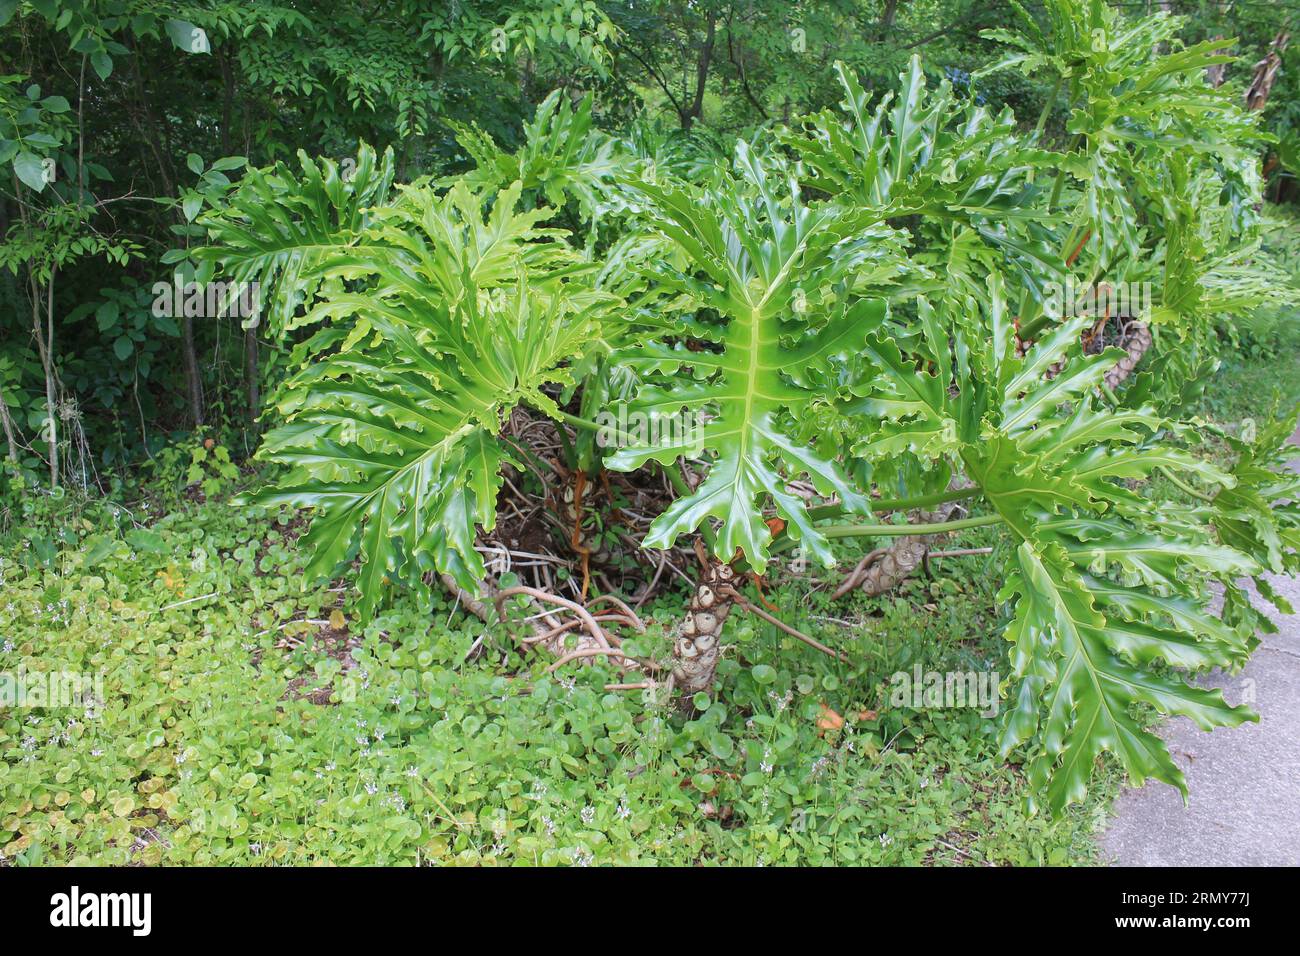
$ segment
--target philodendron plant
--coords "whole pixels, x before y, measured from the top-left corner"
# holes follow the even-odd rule
[[[503,153],[476,129],[458,128],[478,166],[463,176],[392,186],[392,160],[364,148],[349,179],[330,162],[258,172],[206,221],[214,242],[203,254],[237,277],[263,276],[293,350],[261,455],[285,468],[261,500],[312,509],[310,572],[328,577],[356,559],[360,612],[369,614],[398,587],[444,583],[486,618],[516,597],[538,602],[534,636],[566,661],[604,657],[687,696],[712,687],[728,611],[750,604],[741,585],[787,549],[831,567],[837,539],[910,537],[983,524],[1000,527],[1010,543],[1003,591],[1011,668],[1001,732],[1005,750],[1025,749],[1030,777],[1056,811],[1083,797],[1098,754],[1113,752],[1136,782],[1152,777],[1185,789],[1184,776],[1133,705],[1189,717],[1207,730],[1255,718],[1184,679],[1187,672],[1243,665],[1267,622],[1245,599],[1245,580],[1300,568],[1300,486],[1280,451],[1295,422],[1294,410],[1242,436],[1223,436],[1237,463],[1227,471],[1194,456],[1186,439],[1207,426],[1176,418],[1189,381],[1212,360],[1216,324],[1279,293],[1256,243],[1252,204],[1259,200],[1252,119],[1200,77],[1223,54],[1178,44],[1170,17],[1129,21],[1099,2],[1049,1],[1049,28],[1002,34],[1020,67],[1055,71],[1071,137],[1064,147],[943,83],[929,89],[919,60],[876,105],[843,69],[844,107],[739,143],[729,160],[641,130],[624,140],[594,130],[590,104],[550,97],[520,152]],[[622,471],[674,490],[636,542],[641,557],[692,547],[702,564],[669,661],[632,660],[612,632],[641,622],[615,594],[600,618],[577,601],[498,582],[481,546],[523,471],[545,486],[549,518],[586,572],[596,542],[583,522],[584,493]],[[1113,316],[1058,291],[1145,282],[1156,289],[1142,314]],[[872,517],[962,500],[971,516],[917,526]],[[554,430],[563,453],[547,460],[506,427],[521,415]],[[691,424],[595,441],[604,420]],[[1159,374],[1116,378],[1147,350]],[[1210,611],[1212,581],[1225,593],[1220,613]]]

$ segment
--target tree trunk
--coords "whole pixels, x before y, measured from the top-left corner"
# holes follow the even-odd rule
[[[260,398],[259,347],[256,335],[256,328],[249,328],[244,330],[245,342],[245,372],[247,381],[248,411],[250,424],[256,422],[260,409]]]
[[[54,364],[54,331],[53,312],[54,286],[57,269],[52,269],[46,288],[46,325],[43,331],[40,310],[41,291],[34,272],[29,278],[32,307],[33,331],[43,372],[46,403],[46,436],[49,446],[49,465],[51,489],[59,485],[57,386]]]
[[[672,670],[676,689],[686,694],[706,691],[712,686],[719,656],[721,630],[734,602],[729,592],[735,581],[735,573],[731,566],[710,559],[698,582],[685,620],[674,642]]]
[[[193,323],[189,316],[180,316],[180,322],[182,337],[182,354],[187,390],[188,401],[192,420],[195,427],[203,426],[204,422],[204,401],[202,384],[195,345]]]
[[[11,462],[17,464],[19,460],[17,440],[15,430],[3,393],[0,391],[0,423],[3,427],[7,444],[8,458]]]
[[[886,39],[891,31],[894,24],[899,3],[899,0],[886,0],[885,6],[878,27],[878,35],[881,40]]]
[[[1268,54],[1255,65],[1254,75],[1245,95],[1245,105],[1247,110],[1256,111],[1264,108],[1281,65],[1281,56],[1289,42],[1289,32],[1282,29],[1271,42]]]
[[[695,120],[701,118],[706,85],[716,38],[716,15],[709,13],[706,36],[697,61],[694,97],[688,109],[680,114],[680,123],[683,130],[690,130]]]
[[[132,58],[132,79],[139,109],[127,111],[132,123],[154,156],[165,194],[169,196],[177,196],[176,180],[173,175],[162,123],[146,89],[137,56]],[[182,361],[186,380],[187,398],[194,427],[204,424],[204,396],[196,348],[192,318],[183,314],[179,318],[182,335]],[[185,220],[178,212],[178,221],[183,225]]]
[[[1210,66],[1206,68],[1206,79],[1210,86],[1216,89],[1222,86],[1225,79],[1226,68],[1226,64],[1218,63]],[[1212,39],[1217,40],[1223,40],[1222,35],[1217,35]],[[1215,50],[1216,54],[1229,52],[1226,50]]]
[[[236,89],[231,62],[231,51],[223,45],[219,58],[223,80],[223,92],[221,130],[221,147],[223,156],[231,155],[232,145],[233,105]]]
[[[35,264],[29,264],[27,270],[28,292],[31,304],[32,333],[36,342],[44,376],[47,412],[46,435],[50,445],[50,466],[51,488],[57,487],[59,478],[56,382],[53,351],[54,345],[53,301],[57,266],[52,266],[46,289],[47,327],[48,333],[42,329],[41,308],[42,293]],[[18,210],[26,235],[31,236],[31,227],[22,198],[22,188],[16,174],[13,178],[14,194],[18,199]]]

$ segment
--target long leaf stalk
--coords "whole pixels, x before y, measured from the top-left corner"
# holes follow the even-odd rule
[[[818,529],[826,538],[868,537],[877,536],[901,536],[923,534],[939,534],[1002,523],[1004,519],[1000,515],[992,514],[944,522],[911,524],[846,524],[826,526]],[[772,547],[773,554],[795,547],[796,541],[787,537]]]

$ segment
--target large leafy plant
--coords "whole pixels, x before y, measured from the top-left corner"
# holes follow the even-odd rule
[[[457,186],[440,198],[427,191],[408,191],[397,205],[378,212],[358,245],[338,250],[319,264],[319,275],[329,290],[311,312],[312,319],[354,319],[350,335],[327,357],[306,367],[285,385],[278,404],[286,423],[267,436],[263,454],[290,467],[280,487],[261,500],[313,506],[318,513],[305,540],[314,552],[308,573],[327,574],[360,551],[363,557],[359,580],[364,610],[373,610],[391,581],[417,582],[427,571],[443,572],[473,590],[486,572],[474,544],[477,529],[493,528],[501,467],[509,454],[497,437],[505,415],[522,402],[547,412],[556,406],[542,386],[571,382],[568,365],[597,343],[610,299],[583,280],[586,270],[556,231],[537,227],[548,211],[515,212],[518,188],[490,197]]]
[[[1001,525],[1009,538],[1003,604],[1012,671],[1001,735],[1004,752],[1028,751],[1028,772],[1055,811],[1082,797],[1099,754],[1113,752],[1133,779],[1186,783],[1148,721],[1150,711],[1186,715],[1207,729],[1253,718],[1178,674],[1244,663],[1263,619],[1249,607],[1240,578],[1296,568],[1295,484],[1280,449],[1296,416],[1281,416],[1252,435],[1226,436],[1237,466],[1227,472],[1192,455],[1170,388],[1145,375],[1117,395],[1105,382],[1122,351],[1092,348],[1097,318],[1045,310],[1047,283],[1160,275],[1163,293],[1148,321],[1172,330],[1157,359],[1188,374],[1212,357],[1212,316],[1273,294],[1248,261],[1255,237],[1244,209],[1259,187],[1246,161],[1251,125],[1198,77],[1219,55],[1178,46],[1167,18],[1128,21],[1099,3],[1052,0],[1047,28],[1006,36],[1021,67],[1055,69],[1068,98],[1070,143],[1060,151],[1045,144],[1044,119],[1029,133],[943,84],[929,90],[918,60],[878,105],[844,69],[845,108],[739,144],[730,164],[656,163],[657,147],[592,130],[589,105],[548,99],[521,149],[509,154],[472,128],[457,130],[478,166],[464,175],[387,191],[388,173],[367,163],[367,188],[335,186],[329,168],[262,190],[212,222],[213,257],[286,286],[293,326],[322,326],[277,402],[286,423],[267,437],[263,456],[288,467],[263,500],[314,508],[309,573],[328,576],[358,557],[362,610],[373,610],[399,581],[416,587],[435,571],[471,595],[495,590],[476,541],[495,524],[504,468],[519,465],[501,432],[506,415],[522,406],[556,423],[568,459],[549,470],[573,487],[546,491],[576,525],[566,543],[583,554],[579,495],[608,471],[662,470],[677,492],[652,519],[640,547],[666,550],[693,536],[705,565],[674,648],[690,693],[712,684],[721,627],[746,575],[767,572],[772,555],[794,546],[830,565],[837,539],[923,534],[948,527],[877,524],[859,517],[966,498],[982,512],[951,526]],[[610,450],[592,441],[596,415],[616,411],[654,422],[686,420],[666,441],[630,436]],[[627,660],[584,609],[572,603],[600,653]],[[1214,580],[1226,590],[1223,614],[1212,614],[1205,595]],[[574,219],[586,234],[580,250],[553,224]]]
[[[653,523],[646,545],[659,548],[717,518],[716,554],[725,558],[740,550],[758,572],[766,566],[771,533],[761,508],[770,499],[796,539],[827,564],[833,560],[824,537],[817,531],[802,500],[786,488],[789,479],[806,475],[824,495],[836,494],[850,511],[869,512],[864,496],[847,482],[836,463],[817,454],[792,434],[795,417],[812,403],[828,399],[824,385],[829,367],[860,351],[865,335],[884,318],[884,302],[874,300],[847,301],[835,288],[891,250],[889,230],[869,228],[869,220],[853,207],[804,205],[794,182],[775,185],[761,161],[742,145],[737,154],[737,176],[704,193],[685,186],[641,185],[653,208],[652,224],[684,254],[688,267],[659,269],[659,283],[714,318],[692,322],[685,332],[716,347],[691,351],[681,343],[651,342],[622,356],[632,367],[661,375],[685,369],[691,381],[646,385],[630,407],[650,417],[686,414],[700,432],[685,443],[622,448],[607,460],[611,469],[630,470],[652,459],[671,465],[698,442],[709,457],[708,476],[693,493],[679,499]]]
[[[1240,666],[1254,645],[1253,630],[1226,625],[1211,614],[1204,596],[1205,575],[1231,579],[1260,570],[1249,554],[1217,541],[1198,515],[1174,503],[1135,493],[1128,485],[1166,468],[1230,489],[1235,480],[1176,445],[1177,428],[1148,408],[1119,412],[1100,403],[1096,390],[1114,355],[1082,356],[1077,338],[1088,318],[1070,321],[1018,358],[1009,313],[996,277],[985,296],[919,304],[925,334],[906,358],[888,334],[873,335],[866,349],[883,375],[852,410],[882,416],[881,428],[916,437],[911,446],[955,457],[1016,543],[1003,596],[1011,608],[1007,630],[1016,689],[1002,732],[1005,751],[1036,738],[1029,774],[1056,809],[1082,797],[1096,757],[1104,750],[1116,753],[1135,782],[1151,777],[1185,788],[1183,776],[1162,743],[1132,710],[1139,703],[1193,719],[1205,729],[1251,718],[1245,708],[1230,708],[1216,692],[1199,689],[1150,666],[1156,662],[1191,669]],[[1046,378],[1048,367],[1065,360],[1061,374]]]

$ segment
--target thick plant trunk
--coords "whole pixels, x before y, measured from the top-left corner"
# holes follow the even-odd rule
[[[922,563],[927,553],[935,543],[943,539],[943,535],[910,535],[897,538],[885,551],[881,557],[865,571],[860,587],[863,592],[870,596],[880,595],[895,588],[912,575]],[[916,514],[916,524],[931,524],[946,521],[956,506],[955,501],[934,512],[920,512]]]
[[[735,601],[730,592],[736,578],[735,571],[729,565],[710,560],[698,582],[685,619],[674,642],[672,667],[675,689],[690,694],[708,690],[712,686],[719,656],[722,627]]]
[[[894,589],[911,576],[924,560],[927,553],[935,543],[943,539],[945,535],[906,535],[894,539],[888,546],[869,553],[845,579],[834,593],[833,598],[839,598],[857,588],[869,596],[876,596]],[[957,506],[957,502],[947,502],[934,512],[915,511],[911,516],[911,523],[919,525],[947,521]]]
[[[1144,323],[1135,323],[1131,326],[1132,330],[1125,345],[1126,355],[1117,362],[1115,366],[1106,373],[1104,379],[1106,386],[1113,390],[1128,379],[1145,353],[1151,347],[1153,339],[1150,329]]]

